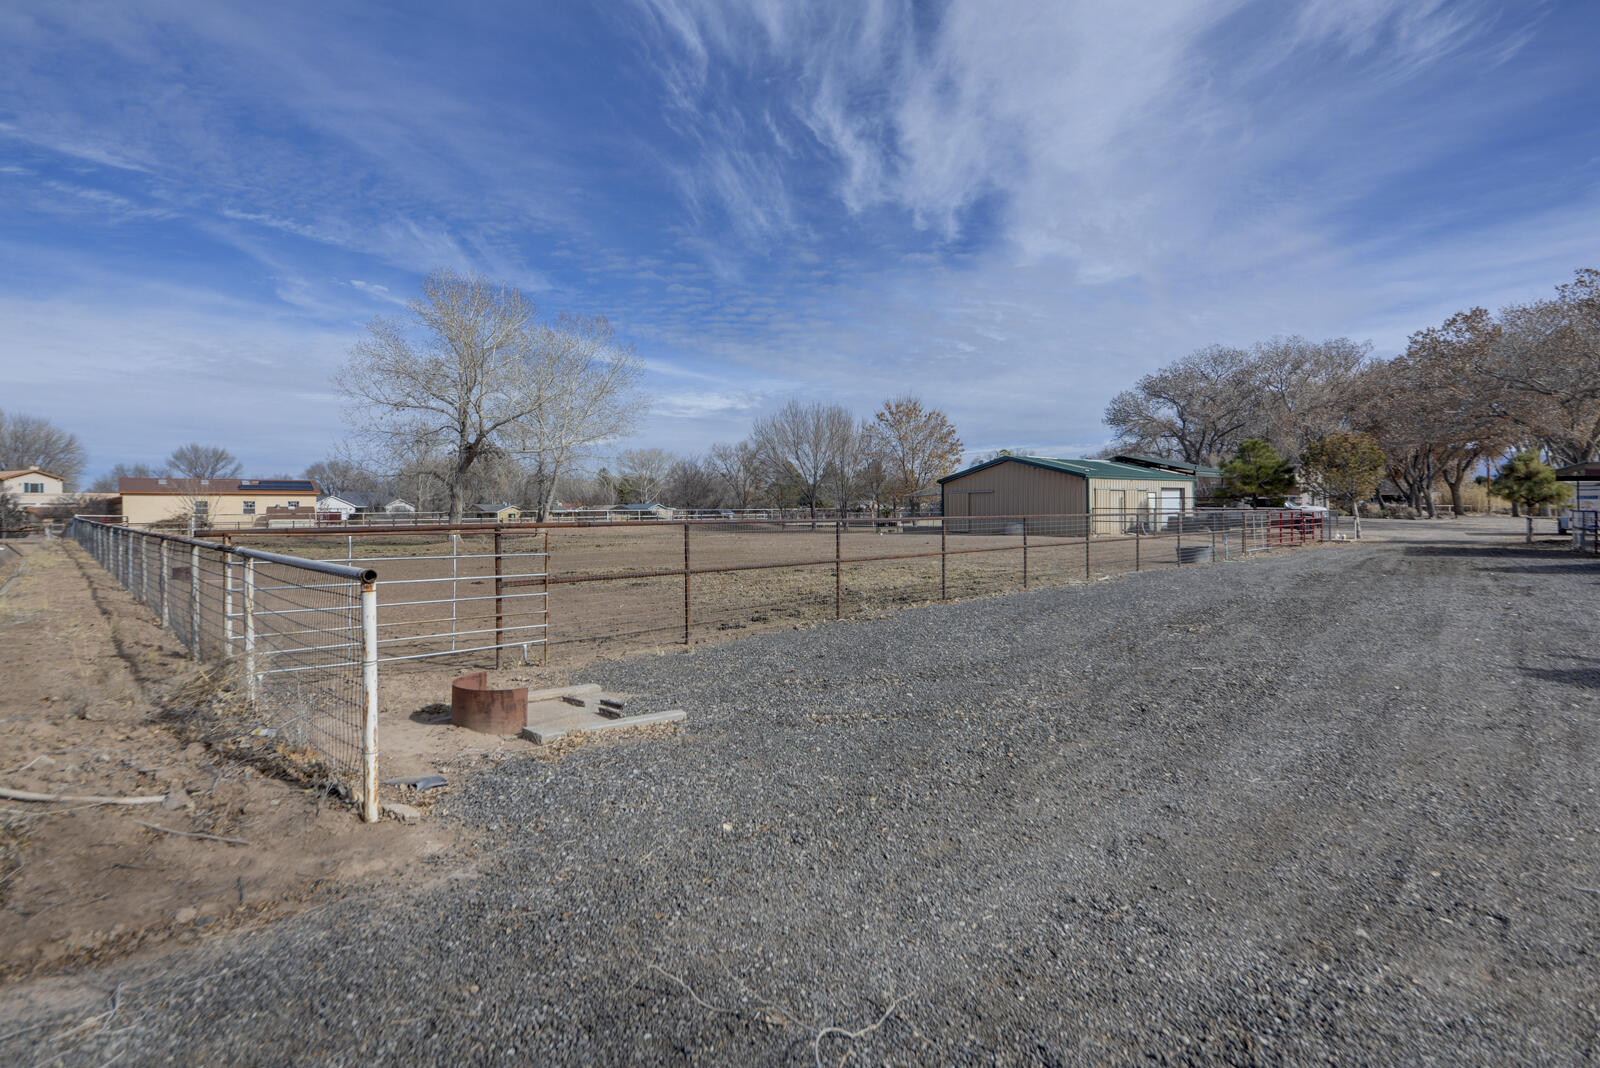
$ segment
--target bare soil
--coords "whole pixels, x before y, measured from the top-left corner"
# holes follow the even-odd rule
[[[401,873],[414,860],[442,848],[428,824],[363,826],[349,806],[269,775],[233,755],[191,739],[163,702],[194,679],[196,668],[173,638],[74,544],[51,540],[0,549],[0,784],[9,789],[68,796],[165,797],[168,803],[131,806],[0,800],[0,981],[71,969],[287,914],[376,878]]]
[[[692,526],[661,524],[559,528],[543,533],[505,533],[501,539],[502,599],[494,599],[494,540],[491,534],[459,535],[453,562],[449,535],[400,535],[388,532],[354,536],[252,533],[238,536],[235,543],[318,559],[369,562],[377,571],[386,638],[408,639],[386,650],[399,655],[450,648],[449,640],[425,637],[453,629],[463,634],[459,649],[488,643],[497,630],[514,642],[520,634],[536,642],[535,625],[548,623],[551,648],[547,659],[534,644],[529,651],[534,662],[570,669],[604,656],[683,644],[686,630],[693,644],[847,618],[872,618],[913,605],[1091,582],[1122,574],[1176,568],[1178,539],[1172,535],[1071,537],[1032,533],[1028,536],[940,533],[932,527],[836,532],[830,520],[815,525]],[[541,553],[549,544],[550,584],[527,576],[542,572]],[[1243,547],[1218,541],[1217,554],[1239,557]],[[477,666],[484,658],[468,654],[458,662]],[[1185,543],[1195,544],[1209,535],[1189,534]],[[455,599],[454,606],[418,602]]]

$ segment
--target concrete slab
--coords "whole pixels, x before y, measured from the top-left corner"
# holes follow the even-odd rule
[[[600,693],[602,688],[597,684],[581,684],[575,685],[528,691],[527,699],[531,707],[534,702],[540,702],[550,700],[557,700],[566,696],[586,696]]]
[[[597,732],[621,730],[655,724],[686,720],[686,712],[682,710],[669,710],[619,718],[607,718],[592,708],[579,708],[557,700],[529,704],[528,726],[521,731],[520,737],[539,745],[546,745],[574,730]]]

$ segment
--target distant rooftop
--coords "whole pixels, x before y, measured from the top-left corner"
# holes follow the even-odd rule
[[[1209,466],[1192,464],[1185,461],[1141,454],[1120,454],[1113,458],[1115,462],[1129,463],[1141,466],[1161,468],[1192,474],[1198,477],[1222,477],[1221,469]]]
[[[1059,459],[1033,456],[1005,455],[968,468],[937,480],[941,485],[955,479],[1007,462],[1014,462],[1089,478],[1140,481],[1165,481],[1174,477],[1193,477],[1184,472],[1164,471],[1145,465],[1088,459]]]
[[[226,494],[259,492],[265,494],[284,493],[315,494],[319,491],[314,480],[214,478],[204,479],[180,477],[123,477],[118,480],[119,493],[180,494],[189,495]]]

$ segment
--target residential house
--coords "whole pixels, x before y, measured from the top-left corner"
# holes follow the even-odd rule
[[[376,501],[367,495],[350,492],[329,493],[319,496],[316,503],[316,515],[320,521],[347,521],[359,513],[381,510]]]
[[[643,502],[620,505],[615,507],[610,511],[623,513],[624,517],[630,519],[672,519],[675,515],[674,510],[657,502]]]
[[[119,511],[117,495],[109,493],[68,493],[63,479],[37,468],[0,471],[0,492],[8,496],[14,504],[36,518],[66,520],[77,514],[96,515],[117,515]]]
[[[493,519],[499,522],[513,522],[521,519],[521,510],[516,506],[508,502],[482,503],[472,505],[468,510],[468,515],[474,518]]]
[[[319,492],[315,480],[156,477],[152,478],[121,478],[119,484],[123,515],[130,526],[171,525],[230,528],[267,525],[269,513],[278,521],[313,519]]]
[[[16,505],[25,509],[43,505],[55,505],[65,494],[64,479],[37,468],[23,468],[11,470],[0,471],[0,492],[9,496]]]

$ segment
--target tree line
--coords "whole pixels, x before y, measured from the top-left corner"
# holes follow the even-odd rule
[[[1371,358],[1370,343],[1341,338],[1318,341],[1283,336],[1245,348],[1214,346],[1200,349],[1146,376],[1110,401],[1104,419],[1118,438],[1112,451],[1144,451],[1179,457],[1191,463],[1217,465],[1236,459],[1245,441],[1266,442],[1279,457],[1327,480],[1332,466],[1369,447],[1381,470],[1364,496],[1375,494],[1379,477],[1391,479],[1417,511],[1438,515],[1437,493],[1446,491],[1455,514],[1464,513],[1463,489],[1478,472],[1504,467],[1514,456],[1529,455],[1558,466],[1592,459],[1600,448],[1600,270],[1582,269],[1550,298],[1509,306],[1495,313],[1476,306],[1411,335],[1405,351],[1389,361]]]
[[[330,489],[406,491],[414,481],[419,508],[435,493],[453,520],[475,499],[528,504],[544,519],[560,500],[598,503],[666,501],[684,508],[743,508],[772,505],[808,508],[897,507],[927,480],[954,469],[962,447],[947,417],[909,396],[890,401],[863,424],[841,406],[793,401],[756,421],[746,441],[713,446],[704,456],[675,457],[659,449],[628,449],[589,478],[584,473],[600,447],[632,431],[648,406],[638,384],[643,367],[631,349],[618,345],[604,318],[540,319],[532,302],[512,287],[440,269],[427,277],[404,319],[375,319],[336,378],[366,457],[351,449],[309,471]]]
[[[543,518],[559,500],[595,504],[654,500],[690,508],[901,508],[920,487],[958,466],[963,447],[949,418],[912,396],[896,397],[862,422],[843,406],[793,401],[756,420],[744,441],[714,445],[702,455],[675,456],[658,449],[626,449],[597,470],[604,449],[636,428],[648,405],[640,386],[643,364],[603,317],[545,317],[515,288],[443,270],[430,274],[402,318],[374,320],[336,377],[355,439],[305,472],[330,491],[413,498],[418,508],[462,515],[469,502],[491,498],[532,506]],[[1259,462],[1259,451],[1241,457],[1246,442],[1258,442],[1326,489],[1388,477],[1418,510],[1437,515],[1436,493],[1444,490],[1459,515],[1467,481],[1522,454],[1558,465],[1588,460],[1600,450],[1600,270],[1582,269],[1551,297],[1490,311],[1476,306],[1410,336],[1405,352],[1389,360],[1373,359],[1369,342],[1279,337],[1244,348],[1213,345],[1178,359],[1113,397],[1104,413],[1118,452],[1147,452],[1202,464]],[[35,416],[0,412],[0,468],[41,467],[77,486],[86,458],[77,437]],[[91,487],[114,492],[117,476],[229,477],[240,469],[226,449],[194,443],[178,448],[160,468],[120,464]]]
[[[714,444],[704,455],[678,457],[659,449],[626,450],[618,454],[613,467],[601,467],[583,499],[605,503],[665,502],[680,507],[704,509],[805,508],[812,517],[820,510],[865,510],[890,514],[911,505],[915,492],[959,465],[963,449],[953,425],[944,412],[925,406],[920,399],[909,395],[886,401],[869,419],[858,421],[844,406],[793,401],[754,421],[749,437],[739,442]]]
[[[811,513],[842,509],[892,512],[908,505],[915,491],[959,466],[963,447],[949,418],[912,395],[885,401],[870,419],[858,420],[843,406],[793,400],[753,422],[750,434],[739,442],[713,444],[702,454],[680,455],[658,448],[624,449],[592,468],[575,465],[551,481],[534,464],[505,450],[488,449],[466,470],[463,493],[471,501],[506,501],[536,509],[542,519],[557,503],[592,507],[654,503],[701,510],[775,508],[804,509]],[[305,472],[329,492],[353,492],[375,499],[398,496],[415,501],[422,510],[446,510],[447,488],[454,467],[448,455],[386,473],[344,455],[315,463]]]

